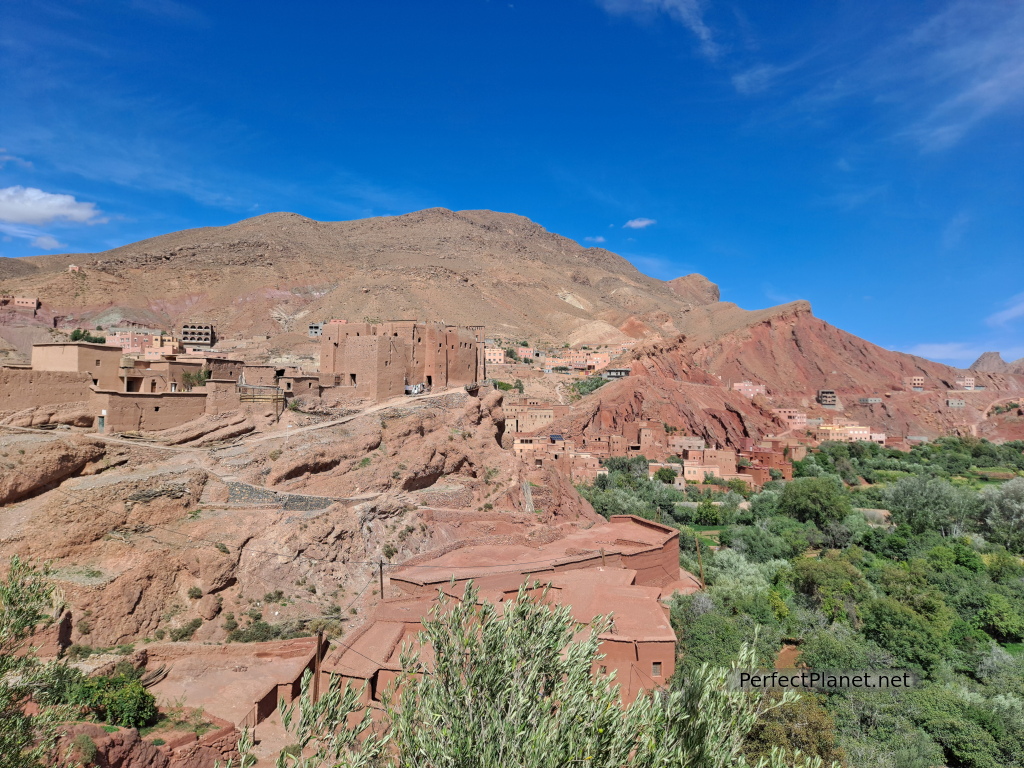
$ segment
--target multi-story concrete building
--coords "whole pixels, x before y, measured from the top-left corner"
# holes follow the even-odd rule
[[[838,403],[837,393],[833,390],[829,389],[823,389],[818,391],[817,398],[819,404],[825,407],[835,407]]]
[[[180,340],[187,348],[211,347],[215,344],[216,339],[213,325],[200,323],[187,323],[182,326],[181,336]]]
[[[477,383],[486,378],[483,327],[462,327],[405,320],[377,324],[332,322],[323,329],[320,364],[321,382],[328,386],[351,388],[354,395],[380,400],[404,394],[406,385],[424,384],[427,388],[440,389]]]
[[[486,365],[501,365],[507,363],[507,355],[505,349],[498,347],[485,347],[484,352],[484,357]]]

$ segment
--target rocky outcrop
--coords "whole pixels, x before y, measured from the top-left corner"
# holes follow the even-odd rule
[[[24,409],[7,415],[0,419],[0,424],[21,427],[38,427],[53,424],[60,424],[79,427],[91,427],[94,422],[95,416],[88,402],[74,402],[69,403],[41,405]]]
[[[255,428],[247,413],[240,411],[201,417],[175,428],[149,433],[147,436],[172,445],[189,444],[199,446],[230,439],[252,432]]]
[[[170,757],[148,741],[143,740],[136,729],[121,729],[109,734],[101,726],[89,723],[78,723],[71,726],[62,738],[56,752],[57,756],[70,752],[70,761],[55,763],[62,766],[89,764],[103,766],[107,768],[172,768]]]
[[[102,444],[83,437],[73,437],[32,446],[30,456],[21,448],[19,454],[6,456],[0,464],[0,505],[19,500],[80,472],[88,463],[96,460],[104,455],[105,450]]]
[[[53,764],[62,768],[85,764],[113,768],[212,768],[238,756],[237,748],[238,732],[230,723],[217,720],[218,729],[199,739],[192,733],[158,746],[140,737],[138,730],[131,728],[121,728],[109,734],[102,726],[89,723],[77,723],[68,727],[54,752],[55,758]]]
[[[1024,374],[1024,357],[1012,362],[1005,362],[998,351],[990,351],[982,354],[970,367],[971,371],[1011,374]]]
[[[685,300],[695,305],[710,304],[720,301],[720,291],[718,286],[703,275],[693,273],[672,280],[667,283],[671,290]]]

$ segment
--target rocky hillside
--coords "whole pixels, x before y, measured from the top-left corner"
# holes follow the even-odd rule
[[[884,349],[834,327],[812,315],[810,305],[803,301],[750,313],[728,303],[704,304],[686,313],[686,331],[673,338],[647,341],[630,355],[631,377],[605,385],[583,401],[573,416],[557,426],[566,435],[597,434],[617,430],[624,421],[657,420],[720,445],[736,445],[739,439],[778,432],[784,427],[770,412],[775,407],[798,407],[813,416],[842,416],[891,434],[935,437],[945,434],[977,435],[997,439],[1013,438],[1018,433],[989,417],[992,405],[1024,396],[1024,377],[1010,373],[974,372],[979,391],[950,393],[964,371],[913,356]],[[731,390],[732,383],[745,380],[766,384],[767,394],[750,400]],[[828,411],[814,403],[819,389],[836,389],[842,408]],[[913,376],[925,377],[925,392],[912,392],[906,381]],[[963,407],[951,408],[946,404],[949,397],[965,401]],[[881,397],[881,403],[860,404],[860,397]]]
[[[1001,373],[1024,374],[1024,357],[1011,362],[1004,361],[1000,353],[993,351],[982,353],[982,355],[970,366],[971,371]]]
[[[86,324],[107,324],[126,318],[174,327],[186,321],[212,321],[223,335],[305,331],[306,323],[329,318],[434,319],[460,324],[486,325],[490,334],[513,339],[602,343],[680,331],[685,312],[703,303],[718,301],[718,288],[698,274],[667,283],[643,275],[624,258],[602,249],[585,248],[520,216],[493,212],[432,209],[401,216],[342,222],[320,222],[289,213],[268,214],[224,227],[204,228],[173,233],[96,254],[77,254],[0,260],[0,279],[6,292],[38,296],[44,304],[43,319],[70,315]],[[66,271],[72,262],[84,268],[79,274]]]

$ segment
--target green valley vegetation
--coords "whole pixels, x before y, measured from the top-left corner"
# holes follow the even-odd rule
[[[827,443],[796,464],[793,482],[771,482],[746,502],[728,492],[684,492],[647,478],[646,459],[607,460],[608,476],[579,489],[601,514],[631,513],[680,527],[681,565],[696,574],[703,564],[707,590],[674,598],[670,613],[679,642],[676,686],[686,682],[705,665],[725,665],[750,641],[761,665],[771,666],[783,645],[789,645],[798,662],[816,669],[904,669],[917,674],[918,686],[902,691],[844,690],[813,695],[775,710],[746,735],[741,751],[752,761],[778,746],[854,767],[922,768],[943,765],[959,768],[992,768],[1024,765],[1024,486],[1024,442],[997,445],[980,440],[947,437],[903,453],[867,443]],[[706,520],[715,528],[721,548],[713,548]],[[992,472],[1011,479],[993,482]]]
[[[581,380],[573,382],[570,386],[570,399],[574,401],[582,397],[590,394],[610,381],[600,376],[592,376]]]
[[[470,583],[462,599],[442,597],[423,624],[418,644],[431,649],[429,671],[412,648],[405,649],[397,682],[381,692],[381,718],[390,727],[378,729],[360,690],[335,683],[314,703],[309,695],[310,674],[305,674],[301,699],[282,707],[282,719],[293,743],[278,765],[304,768],[327,765],[348,767],[461,766],[468,768],[559,768],[563,766],[592,766],[596,768],[721,768],[754,764],[767,768],[787,766],[820,767],[823,760],[783,749],[767,750],[760,762],[748,763],[742,753],[748,737],[758,728],[766,734],[787,707],[799,707],[803,699],[791,692],[781,696],[736,690],[728,684],[728,665],[700,665],[668,689],[641,698],[629,706],[620,706],[618,686],[600,667],[600,634],[611,630],[611,620],[602,616],[580,626],[567,606],[553,605],[524,586],[515,599],[499,607],[483,599]],[[753,664],[757,653],[751,645],[740,645],[730,661],[743,667]],[[241,765],[251,765],[251,756],[243,755]]]

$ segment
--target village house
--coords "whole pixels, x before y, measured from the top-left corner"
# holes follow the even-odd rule
[[[91,381],[92,385],[101,389],[116,390],[121,389],[120,365],[122,354],[120,347],[82,342],[56,342],[33,345],[30,363],[33,371],[62,372],[74,372],[87,374]]]
[[[513,449],[519,459],[531,467],[537,469],[553,467],[569,477],[573,483],[592,483],[598,476],[607,474],[608,470],[602,466],[599,457],[589,452],[576,450],[575,442],[557,434],[538,436],[516,436],[513,441]]]
[[[831,424],[821,424],[812,431],[813,438],[820,442],[830,441],[839,442],[871,441],[871,431],[869,427],[844,420],[838,420]]]
[[[766,386],[763,384],[758,384],[745,380],[740,382],[734,382],[732,385],[732,390],[738,392],[751,399],[757,395],[766,395]]]
[[[838,404],[838,398],[835,390],[827,389],[818,390],[817,397],[818,403],[824,407],[836,407]]]
[[[19,312],[29,312],[34,316],[41,303],[37,297],[31,297],[8,295],[0,295],[0,307],[7,307],[15,310]]]
[[[957,389],[972,391],[975,389],[975,378],[972,376],[963,376],[955,379],[955,385]]]
[[[483,327],[461,327],[404,320],[376,324],[364,323],[331,322],[324,328],[321,344],[320,368],[321,380],[334,378],[330,385],[348,389],[357,397],[382,400],[404,394],[406,385],[423,385],[429,389],[441,389],[479,383],[484,379],[486,366]]]
[[[614,675],[627,705],[644,692],[665,684],[674,672],[676,639],[662,601],[677,592],[688,594],[701,590],[699,579],[679,568],[678,530],[635,517],[621,515],[586,530],[576,530],[564,538],[539,546],[474,544],[397,570],[384,588],[392,596],[380,604],[373,618],[327,657],[321,667],[323,686],[335,675],[363,690],[364,703],[375,706],[399,674],[402,647],[416,647],[414,640],[439,593],[461,598],[470,579],[478,589],[481,598],[501,605],[515,598],[522,583],[549,586],[547,601],[570,606],[575,619],[583,625],[599,615],[612,615],[614,625],[600,637],[601,666]]]
[[[776,408],[771,410],[775,416],[785,424],[788,429],[794,429],[801,430],[806,428],[807,422],[807,414],[794,408]]]
[[[555,404],[533,397],[508,393],[505,397],[502,405],[502,409],[505,416],[505,429],[507,433],[531,433],[546,428],[552,421],[568,414],[571,409],[568,405]]]
[[[604,378],[613,380],[628,377],[631,372],[631,368],[608,368],[601,374]]]
[[[702,438],[691,436],[675,434],[668,434],[667,439],[668,448],[670,452],[676,455],[682,456],[684,451],[692,450],[697,451],[705,450],[706,444]]]
[[[507,355],[505,349],[498,347],[485,347],[484,352],[484,357],[486,365],[502,365],[506,363]]]

